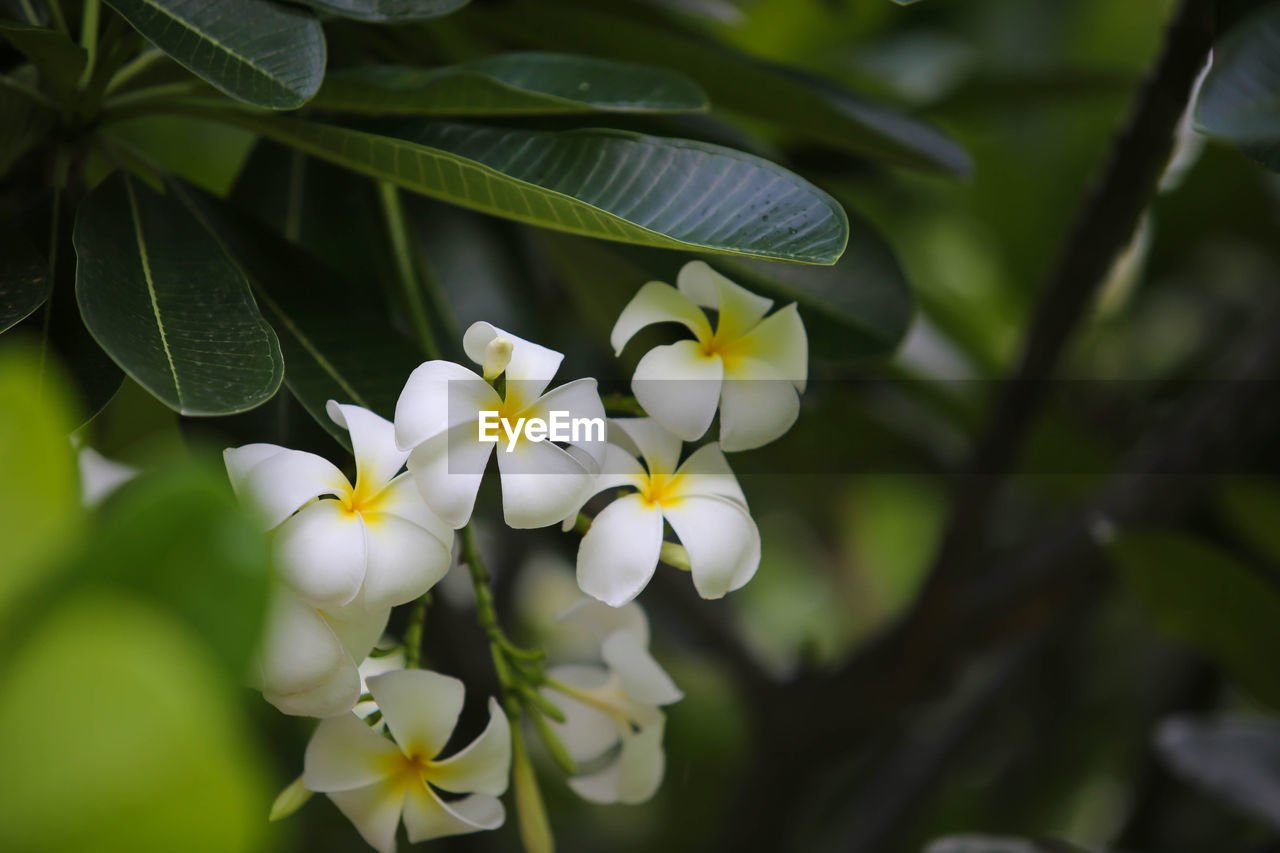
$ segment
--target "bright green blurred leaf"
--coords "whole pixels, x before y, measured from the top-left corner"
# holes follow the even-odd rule
[[[8,21],[0,21],[0,34],[30,60],[53,95],[61,100],[69,98],[74,91],[84,68],[87,56],[84,50],[69,38],[67,34],[51,29]]]
[[[304,4],[347,17],[366,21],[377,22],[423,20],[449,14],[465,6],[471,0],[301,0]]]
[[[1280,171],[1280,64],[1276,60],[1280,53],[1280,3],[1272,2],[1241,22],[1215,44],[1212,68],[1204,80],[1195,109],[1195,122],[1204,132],[1237,144],[1249,155],[1273,171]]]
[[[147,162],[180,176],[189,182],[224,198],[231,190],[254,144],[254,135],[240,129],[188,116],[164,115],[141,117],[111,124],[106,130],[106,135],[113,139],[125,141],[131,150],[145,156]]]
[[[217,667],[195,637],[155,607],[116,593],[85,591],[60,603],[28,636],[0,678],[0,748],[8,781],[0,801],[0,849],[17,853],[174,853],[246,853],[260,849],[268,798],[258,757],[233,700],[238,689]]]
[[[312,416],[344,445],[350,447],[348,431],[335,425],[324,409],[328,399],[360,405],[391,419],[404,380],[422,359],[413,345],[387,328],[385,308],[377,297],[350,284],[301,249],[224,205],[181,188],[175,190],[223,241],[243,269],[266,316],[278,331],[286,363],[285,383]]]
[[[69,438],[74,421],[58,377],[48,365],[42,367],[36,355],[22,350],[8,350],[0,355],[0,471],[4,471],[5,487],[0,493],[0,614],[2,624],[22,595],[32,590],[55,569],[56,558],[75,542],[81,519],[78,475]]]
[[[830,196],[798,176],[766,160],[734,150],[688,140],[674,140],[615,130],[538,131],[423,121],[400,122],[378,134],[319,123],[231,113],[221,117],[331,162],[442,200],[535,225],[600,238],[667,248],[697,249],[807,263],[832,264],[841,256],[848,239],[848,220],[842,208]]]
[[[799,70],[761,60],[712,41],[673,28],[653,26],[598,10],[564,6],[543,1],[505,5],[482,20],[497,33],[524,43],[559,47],[628,61],[655,61],[691,76],[708,91],[714,106],[775,124],[779,128],[848,152],[909,166],[964,175],[972,170],[968,155],[956,143],[930,125],[875,102],[831,81]]]
[[[1280,648],[1280,591],[1228,554],[1200,540],[1176,533],[1135,533],[1123,535],[1110,545],[1110,554],[1127,581],[1129,587],[1159,630],[1195,647],[1220,664],[1246,690],[1273,707],[1280,707],[1280,668],[1276,667],[1274,649]]]
[[[283,377],[283,362],[275,334],[258,311],[244,277],[213,236],[175,199],[157,194],[121,173],[96,188],[79,207],[74,236],[78,257],[76,294],[86,325],[100,344],[126,372],[174,410],[187,415],[229,414],[251,409],[273,396]]]
[[[20,232],[14,229],[0,232],[0,332],[4,332],[39,308],[48,297],[52,284],[46,263]]]
[[[546,52],[499,54],[443,68],[377,66],[330,73],[311,105],[321,109],[362,113],[440,116],[553,114],[588,112],[686,112],[707,109],[707,98],[697,84],[682,74],[650,66]]]
[[[276,109],[291,109],[303,104],[318,91],[325,70],[326,46],[320,22],[307,10],[264,0],[220,0],[210,3],[194,3],[183,0],[105,0],[135,28],[175,60],[228,95],[256,105]]]
[[[138,479],[105,507],[107,513],[93,535],[92,554],[83,559],[84,578],[126,588],[152,599],[201,638],[226,666],[233,681],[245,676],[264,613],[270,566],[266,538],[253,519],[243,511],[232,494],[222,470],[173,464]]]

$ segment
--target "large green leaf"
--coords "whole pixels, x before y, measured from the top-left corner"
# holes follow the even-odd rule
[[[528,223],[598,238],[669,248],[693,249],[818,264],[835,263],[848,240],[848,220],[841,206],[823,191],[773,163],[739,151],[701,143],[612,130],[538,131],[424,121],[403,122],[376,133],[298,120],[224,112],[223,118],[348,168],[453,203]]]
[[[18,160],[42,140],[52,128],[56,114],[52,109],[36,100],[25,88],[25,81],[15,81],[20,88],[14,88],[10,78],[0,78],[0,126],[5,129],[0,135],[0,179],[8,174]]]
[[[378,22],[424,20],[449,14],[465,6],[471,0],[300,0],[305,4],[343,16],[366,21]]]
[[[265,0],[107,0],[131,25],[177,61],[225,93],[252,104],[275,109],[295,109],[314,95],[322,82],[326,59],[326,45],[320,24],[309,11]]]
[[[1223,478],[1216,492],[1218,509],[1236,533],[1263,556],[1280,567],[1280,526],[1275,522],[1280,516],[1280,484],[1273,479],[1234,476]]]
[[[1280,3],[1272,2],[1237,25],[1215,45],[1212,67],[1202,85],[1195,109],[1195,121],[1202,131],[1238,144],[1245,152],[1271,170],[1280,172],[1280,61]]]
[[[255,137],[241,129],[184,115],[147,115],[110,124],[103,135],[117,142],[123,142],[129,151],[142,155],[146,162],[161,168],[219,196],[225,196],[229,193],[253,146]]]
[[[244,277],[213,236],[179,202],[151,190],[119,172],[95,189],[79,207],[74,236],[77,258],[76,294],[86,325],[108,354],[132,377],[175,411],[189,415],[219,415],[248,410],[271,398],[282,381],[283,363],[275,333],[259,313]]]
[[[930,125],[886,107],[824,78],[755,58],[694,34],[648,24],[599,9],[540,0],[506,5],[478,19],[486,28],[517,43],[643,62],[658,58],[662,65],[688,74],[705,88],[715,106],[773,123],[781,129],[845,151],[905,165],[960,174],[971,172],[969,156],[954,142]]]
[[[391,419],[404,380],[421,360],[414,345],[388,328],[387,313],[378,293],[348,283],[297,246],[214,199],[180,188],[174,190],[219,237],[244,271],[266,316],[278,331],[286,362],[285,383],[307,411],[339,441],[349,446],[349,435],[328,417],[324,406],[329,399],[360,405]]]
[[[778,304],[797,303],[808,334],[811,355],[820,360],[843,361],[886,354],[899,344],[915,311],[911,294],[893,251],[868,223],[853,215],[850,245],[841,259],[832,267],[805,266],[723,256],[705,256],[705,260],[745,287],[775,299]],[[595,331],[606,339],[621,310],[642,284],[650,280],[674,281],[679,268],[693,257],[634,247],[605,246],[570,237],[547,234],[538,239]]]
[[[1280,723],[1272,719],[1223,717],[1215,719],[1199,719],[1187,716],[1178,716],[1163,721],[1157,733],[1156,746],[1165,763],[1181,777],[1230,803],[1243,812],[1257,817],[1280,831]]]
[[[52,283],[46,263],[17,229],[0,230],[0,332],[5,331],[40,307],[48,297]]]
[[[1110,546],[1110,553],[1137,598],[1161,631],[1196,647],[1219,663],[1241,686],[1274,707],[1280,707],[1280,668],[1276,667],[1273,649],[1280,648],[1280,591],[1230,555],[1202,541],[1175,533],[1135,533],[1122,536]]]
[[[87,59],[85,51],[61,31],[7,21],[0,21],[0,34],[25,55],[40,72],[41,80],[58,99],[66,99],[74,92]]]
[[[705,93],[687,76],[661,68],[546,52],[500,54],[436,69],[380,66],[331,73],[311,104],[319,108],[347,112],[441,116],[551,114],[601,111],[608,112],[683,112],[704,110],[708,104]]]

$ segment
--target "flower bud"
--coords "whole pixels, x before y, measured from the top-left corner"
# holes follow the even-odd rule
[[[493,381],[505,371],[510,362],[513,350],[513,344],[509,339],[502,337],[495,337],[486,345],[483,362],[483,371],[485,380]]]
[[[513,753],[513,781],[520,834],[526,853],[554,853],[554,841],[534,770],[526,749],[519,725],[512,727]]]
[[[273,803],[267,820],[274,822],[281,820],[290,816],[308,802],[312,795],[311,791],[304,786],[302,777],[300,776],[282,790]]]

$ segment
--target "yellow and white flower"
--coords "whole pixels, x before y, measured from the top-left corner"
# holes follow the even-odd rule
[[[381,853],[394,853],[396,829],[402,818],[411,842],[498,828],[506,818],[503,805],[497,798],[507,790],[511,759],[511,731],[507,718],[495,700],[489,699],[490,720],[484,732],[468,746],[448,758],[439,758],[455,727],[464,702],[464,685],[456,679],[424,670],[402,670],[368,678],[368,687],[395,742],[374,731],[354,713],[321,721],[306,750],[302,783],[310,790],[326,794],[351,821],[367,842]],[[469,796],[445,801],[437,790]]]
[[[564,665],[547,670],[551,686],[542,689],[544,697],[564,711],[565,723],[549,722],[573,760],[590,771],[567,780],[575,792],[591,802],[635,804],[649,800],[659,787],[664,774],[665,758],[662,747],[665,717],[659,707],[679,701],[684,695],[648,651],[649,634],[647,619],[637,603],[615,609],[586,598],[564,617],[589,625],[602,638],[601,652],[605,666]]]
[[[594,379],[577,379],[546,392],[563,358],[562,354],[522,339],[482,321],[469,327],[463,342],[466,354],[483,369],[483,377],[456,363],[439,360],[424,363],[411,374],[397,404],[395,420],[396,439],[400,447],[410,451],[408,465],[428,506],[455,530],[469,522],[487,461],[497,448],[505,523],[514,528],[536,528],[558,523],[582,504],[602,457],[605,441],[598,435],[568,442],[565,448],[553,442],[499,436],[499,442],[481,441],[481,412],[489,412],[511,424],[538,418],[548,422],[556,412],[573,419],[605,419]],[[505,376],[502,395],[491,384]]]
[[[644,285],[622,311],[610,336],[616,355],[639,330],[654,323],[676,322],[688,328],[695,338],[653,348],[638,363],[632,382],[633,393],[647,414],[685,441],[697,440],[707,431],[718,408],[720,413],[720,446],[728,452],[757,448],[781,437],[798,418],[799,398],[807,382],[808,350],[805,329],[794,302],[766,317],[774,302],[751,293],[700,261],[692,261],[679,270],[676,288],[657,280]],[[714,330],[703,307],[717,311]]]
[[[320,611],[336,611],[359,598],[368,612],[375,613],[419,597],[441,579],[450,567],[454,533],[426,506],[407,473],[397,475],[409,455],[396,447],[393,424],[364,408],[328,402],[329,417],[350,432],[356,459],[357,478],[354,486],[335,465],[315,454],[264,444],[253,444],[225,451],[224,457],[235,492],[261,508],[268,528],[276,528],[274,546],[278,576],[307,604]]]
[[[581,542],[577,558],[577,578],[581,590],[615,608],[628,603],[647,585],[658,563],[664,537],[664,521],[670,524],[688,553],[693,583],[702,598],[717,598],[746,584],[758,569],[761,553],[761,540],[744,495],[719,447],[714,443],[703,446],[678,465],[682,442],[651,418],[610,420],[610,441],[602,471],[593,488],[594,493],[626,486],[636,490],[613,501],[596,515]]]

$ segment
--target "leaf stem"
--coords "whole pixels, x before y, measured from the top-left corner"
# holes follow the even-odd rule
[[[98,47],[98,36],[100,13],[100,0],[85,0],[82,15],[82,23],[80,35],[80,43],[87,54],[87,60],[79,81],[79,86],[82,90],[91,78],[97,57]]]
[[[33,87],[6,75],[0,75],[0,88],[8,89],[24,96],[42,106],[55,110],[59,109],[58,105],[46,95]]]
[[[647,415],[642,406],[634,396],[615,392],[601,398],[607,413],[630,415],[643,417]]]
[[[408,308],[410,323],[417,341],[429,358],[441,359],[441,352],[428,319],[423,294],[415,268],[410,240],[398,189],[395,185],[388,182],[379,182],[379,194],[395,259],[400,286]]]
[[[148,68],[156,61],[165,55],[162,51],[153,48],[145,50],[132,60],[120,68],[112,77],[105,89],[105,94],[111,93]]]

